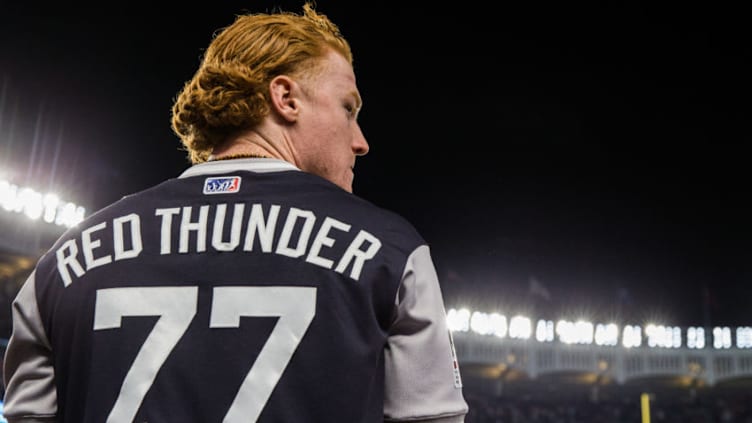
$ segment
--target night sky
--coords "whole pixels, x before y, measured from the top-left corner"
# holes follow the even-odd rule
[[[430,244],[448,306],[550,317],[604,321],[617,318],[635,323],[752,325],[752,235],[749,178],[750,111],[752,63],[748,15],[727,5],[653,2],[606,5],[587,2],[487,2],[425,7],[398,2],[339,2],[320,0],[317,8],[336,22],[354,49],[356,74],[364,105],[359,121],[372,150],[356,164],[355,193],[410,219]],[[270,10],[274,5],[299,12],[301,2],[225,1],[169,9],[127,2],[74,11],[62,3],[0,2],[0,172],[13,175],[16,182],[54,190],[92,210],[180,173],[189,164],[169,126],[172,99],[195,70],[213,31],[231,23],[236,13]],[[532,280],[549,291],[550,299],[531,293]]]

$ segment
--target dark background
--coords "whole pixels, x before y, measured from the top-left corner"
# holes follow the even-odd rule
[[[359,119],[372,151],[356,164],[355,193],[405,216],[415,224],[432,248],[448,306],[556,318],[655,322],[674,325],[752,325],[752,232],[749,221],[750,70],[750,27],[742,11],[725,4],[662,3],[504,2],[409,5],[404,2],[340,2],[320,0],[317,8],[336,22],[353,47],[359,88],[365,104]],[[0,174],[17,182],[56,191],[93,211],[123,196],[179,174],[189,164],[169,126],[172,99],[195,70],[213,31],[231,23],[235,14],[278,7],[298,12],[302,2],[222,1],[172,7],[128,2],[85,8],[59,3],[0,1]]]

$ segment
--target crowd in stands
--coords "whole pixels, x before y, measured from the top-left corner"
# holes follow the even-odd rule
[[[465,423],[639,423],[648,421],[652,423],[752,423],[752,394],[725,397],[697,398],[690,400],[686,398],[664,398],[650,402],[647,414],[648,419],[644,419],[639,396],[597,401],[584,399],[575,401],[550,398],[515,398],[499,397],[467,391],[466,398],[470,406],[470,411]]]

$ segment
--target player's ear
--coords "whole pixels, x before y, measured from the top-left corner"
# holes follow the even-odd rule
[[[279,75],[272,79],[270,83],[270,98],[271,106],[276,113],[284,120],[290,122],[296,122],[300,109],[300,102],[299,95],[302,93],[299,84],[291,78],[285,75]]]

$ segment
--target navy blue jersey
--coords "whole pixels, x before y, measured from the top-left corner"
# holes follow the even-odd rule
[[[443,418],[460,423],[467,410],[437,277],[427,244],[406,220],[347,192],[328,181],[275,159],[245,159],[211,162],[193,166],[177,178],[126,197],[92,215],[64,234],[43,257],[13,302],[14,328],[5,356],[6,418],[56,416],[58,422],[84,423],[237,422],[376,422]]]

